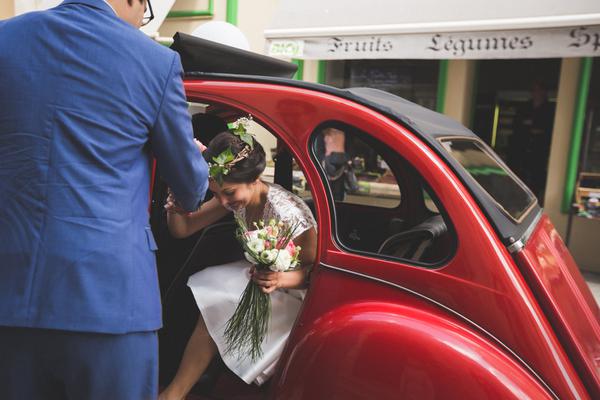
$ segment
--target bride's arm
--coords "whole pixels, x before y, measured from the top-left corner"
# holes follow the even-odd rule
[[[296,288],[300,289],[306,287],[308,275],[316,259],[317,251],[317,233],[314,228],[310,228],[299,236],[294,241],[295,244],[301,246],[300,257],[300,268],[297,270],[280,273],[280,288]]]
[[[172,235],[177,238],[183,238],[188,236],[217,221],[226,215],[229,211],[222,206],[216,198],[213,198],[202,205],[199,210],[188,214],[183,213],[171,212],[167,212],[167,221],[169,230]]]
[[[317,249],[317,233],[314,228],[310,228],[299,236],[294,241],[295,244],[301,246],[300,257],[301,269],[286,272],[260,271],[254,272],[253,279],[261,288],[266,293],[270,293],[278,288],[300,289],[306,287],[307,279],[309,273],[316,259]]]

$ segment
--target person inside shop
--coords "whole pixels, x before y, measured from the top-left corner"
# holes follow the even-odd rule
[[[344,201],[347,192],[354,192],[358,190],[358,184],[352,166],[352,161],[345,132],[335,127],[328,127],[323,130],[318,142],[317,151],[318,157],[328,178],[334,200],[339,201]]]
[[[542,205],[547,175],[547,170],[554,116],[554,105],[549,101],[546,87],[542,81],[538,80],[533,83],[531,91],[531,99],[518,110],[514,123],[514,132],[509,143],[510,148],[508,164],[511,168],[532,191]]]

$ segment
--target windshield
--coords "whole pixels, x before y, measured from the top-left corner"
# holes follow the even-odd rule
[[[500,207],[516,221],[520,221],[534,204],[536,200],[534,196],[518,178],[503,165],[497,161],[496,156],[475,140],[465,139],[448,138],[440,140],[447,150],[468,172],[477,182],[495,201]]]

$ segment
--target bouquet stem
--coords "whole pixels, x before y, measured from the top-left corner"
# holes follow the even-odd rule
[[[271,300],[269,294],[264,293],[252,280],[250,280],[241,296],[237,307],[234,313],[227,323],[224,332],[227,348],[227,353],[238,353],[238,359],[249,355],[253,362],[262,356],[262,343],[266,335],[271,312]],[[248,355],[243,354],[244,351],[250,351]]]

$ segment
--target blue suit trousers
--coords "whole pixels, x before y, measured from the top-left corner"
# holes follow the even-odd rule
[[[124,334],[104,334],[25,328],[0,327],[0,386],[3,399],[14,400],[69,400],[73,399],[100,400],[153,400],[157,399],[158,381],[158,344],[156,332],[140,332]]]

